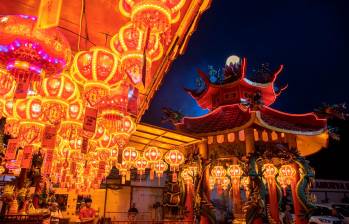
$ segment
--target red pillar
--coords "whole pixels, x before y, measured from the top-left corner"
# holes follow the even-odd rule
[[[272,180],[268,180],[268,192],[269,196],[270,210],[270,214],[273,219],[276,223],[280,223],[279,216],[279,210],[278,201],[277,197],[276,184],[274,179],[270,179]]]
[[[204,190],[203,192],[206,196],[207,200],[210,201],[210,191],[208,183],[209,177],[210,175],[208,167],[205,171],[204,176],[205,174],[204,181]],[[210,222],[208,218],[205,214],[202,214],[200,218],[200,224],[210,224]]]
[[[189,183],[186,183],[186,192],[187,192],[185,201],[185,205],[188,211],[189,212],[185,218],[185,221],[193,221],[193,217],[194,213],[193,208],[193,198],[194,194],[193,190],[193,184],[191,182],[187,182]]]
[[[241,207],[242,203],[241,202],[240,185],[240,181],[237,179],[235,180],[233,180],[233,182],[231,192],[231,198],[233,206],[233,211],[234,215],[242,213],[241,212]]]
[[[294,207],[295,217],[295,224],[306,224],[308,223],[306,219],[304,218],[303,217],[302,212],[303,214],[303,209],[301,204],[297,196],[297,184],[300,178],[298,171],[298,167],[297,165],[293,165],[293,167],[296,171],[295,177],[293,181],[291,183],[292,198]]]

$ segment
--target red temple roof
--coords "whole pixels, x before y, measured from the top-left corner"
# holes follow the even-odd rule
[[[304,135],[317,135],[323,133],[326,129],[327,124],[326,119],[319,119],[314,113],[300,114],[289,114],[272,109],[267,106],[261,106],[261,109],[256,111],[252,111],[247,107],[237,104],[221,106],[212,111],[204,116],[192,118],[187,117],[183,118],[181,122],[175,125],[177,129],[183,132],[194,134],[204,134],[221,132],[226,131],[232,131],[241,130],[251,125],[251,124],[256,123],[266,128],[280,132]]]
[[[282,64],[273,74],[272,79],[265,83],[260,83],[252,81],[245,76],[246,64],[246,60],[244,57],[242,60],[241,67],[239,73],[240,77],[235,81],[222,84],[215,84],[210,82],[208,76],[202,71],[198,68],[198,73],[200,77],[201,77],[205,84],[205,88],[202,92],[198,93],[194,91],[187,89],[186,90],[197,102],[200,107],[204,109],[212,110],[220,106],[225,105],[229,105],[239,103],[244,99],[249,100],[257,93],[261,94],[261,99],[263,102],[263,104],[268,106],[275,102],[276,98],[280,93],[275,92],[274,83],[278,76],[281,72],[283,68]]]

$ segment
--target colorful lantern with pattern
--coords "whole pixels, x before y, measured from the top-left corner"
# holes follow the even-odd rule
[[[58,28],[40,29],[36,29],[36,24],[37,18],[33,16],[19,15],[0,16],[0,64],[7,69],[14,78],[18,81],[37,81],[44,77],[58,74],[70,63],[71,55],[71,51],[69,43],[63,35],[58,30]]]
[[[135,28],[132,23],[128,23],[120,29],[120,30],[111,40],[110,45],[112,50],[120,57],[121,69],[121,74],[129,77],[133,84],[137,84],[142,81],[144,57],[144,53],[146,53],[146,66],[147,72],[148,74],[151,68],[151,63],[158,60],[162,57],[163,53],[163,47],[160,41],[160,38],[158,34],[147,34],[139,29]]]
[[[170,165],[170,170],[173,171],[177,171],[179,169],[179,165],[183,164],[184,162],[184,157],[183,153],[178,150],[171,150],[166,153],[164,158],[166,162]]]
[[[162,154],[160,150],[156,147],[148,147],[144,150],[143,154],[144,158],[151,164],[156,162],[162,159]]]
[[[122,0],[118,2],[120,11],[124,16],[129,17],[136,27],[142,30],[150,29],[151,33],[162,33],[169,30],[172,24],[177,22],[181,16],[180,13],[181,8],[185,5],[185,0],[165,0],[161,1],[151,0]]]
[[[243,173],[243,172],[240,166],[238,165],[230,165],[228,168],[227,172],[230,177],[231,177],[233,184],[239,184],[239,181]]]
[[[133,147],[127,147],[123,149],[122,156],[123,160],[125,163],[134,164],[138,158],[139,154],[137,150]]]
[[[158,177],[159,179],[168,168],[168,165],[163,161],[161,160],[159,160],[153,163],[153,169],[154,169],[156,174]]]
[[[49,77],[44,79],[37,85],[37,89],[38,93],[43,99],[43,121],[47,122],[54,125],[60,124],[61,120],[65,120],[69,117],[69,113],[72,113],[72,111],[67,111],[74,108],[68,105],[78,99],[79,93],[77,85],[71,80],[67,74],[64,74],[59,77]]]
[[[278,171],[276,167],[272,164],[270,163],[268,163],[263,165],[263,174],[266,179],[274,179]]]
[[[211,171],[211,175],[215,180],[218,185],[221,185],[222,182],[224,177],[226,176],[226,171],[223,166],[214,166]]]
[[[143,175],[145,172],[145,170],[148,166],[148,162],[145,158],[144,160],[144,157],[142,157],[138,158],[135,162],[135,168],[137,168],[137,172],[139,175]]]
[[[88,51],[83,51],[79,52],[75,55],[71,69],[71,73],[72,77],[77,83],[83,87],[83,98],[87,101],[89,105],[93,107],[104,97],[110,94],[110,90],[119,82],[121,78],[118,72],[118,67],[119,61],[117,56],[113,53],[106,49],[98,48],[92,48]]]
[[[15,105],[15,116],[13,117],[19,118],[20,122],[19,131],[19,145],[23,147],[27,145],[40,145],[41,143],[43,132],[46,124],[42,120],[43,113],[42,108],[43,101],[42,103],[41,97],[27,97],[26,99],[20,100],[16,100]]]
[[[286,189],[288,185],[291,185],[292,181],[295,179],[296,171],[292,166],[293,165],[286,164],[288,165],[282,165],[279,170],[279,175],[277,178],[277,180],[283,189],[284,193],[285,196],[286,194]]]
[[[227,190],[230,184],[230,179],[226,176],[224,177],[223,178],[221,184],[221,185],[223,189],[223,190]]]

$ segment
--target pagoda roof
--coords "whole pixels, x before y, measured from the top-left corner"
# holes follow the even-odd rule
[[[240,104],[233,104],[231,105],[220,106],[207,114],[200,117],[184,117],[181,122],[176,124],[176,128],[182,132],[200,135],[204,135],[217,134],[241,130],[250,126],[254,123],[271,130],[286,133],[309,136],[318,135],[326,131],[327,123],[326,119],[319,119],[314,113],[298,114],[291,114],[282,112],[271,108],[267,106],[262,106],[257,110],[253,110]]]
[[[283,70],[283,65],[280,65],[278,69],[272,73],[271,79],[265,82],[257,82],[247,78],[246,75],[246,58],[242,59],[241,67],[239,73],[240,77],[236,77],[236,80],[225,82],[218,84],[210,82],[208,75],[201,70],[197,69],[198,74],[205,84],[205,88],[201,92],[197,92],[189,89],[185,89],[188,94],[192,96],[196,100],[198,104],[201,108],[206,109],[212,110],[219,106],[240,103],[242,99],[247,99],[251,97],[254,93],[259,92],[264,105],[269,106],[274,103],[277,98],[284,89],[281,89],[279,92],[275,90],[275,86],[274,84],[278,76]],[[219,102],[213,103],[215,98],[220,98]],[[235,97],[230,97],[226,94],[232,93]]]

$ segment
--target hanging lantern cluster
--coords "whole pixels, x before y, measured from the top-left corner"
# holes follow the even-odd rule
[[[241,180],[245,178],[244,176],[243,178],[243,171],[240,165],[233,164],[228,166],[227,169],[220,165],[214,166],[211,170],[210,174],[211,174],[209,178],[208,183],[210,189],[213,190],[215,186],[221,187],[224,190],[228,190],[230,186],[234,185],[239,187],[241,186],[239,185],[244,186],[245,183]]]
[[[157,147],[149,147],[142,153],[131,147],[127,147],[128,140],[136,128],[135,122],[128,112],[129,96],[135,85],[139,88],[144,88],[153,64],[163,56],[164,46],[169,43],[171,26],[180,19],[180,11],[186,0],[164,1],[119,1],[121,13],[131,19],[113,37],[110,42],[110,49],[97,46],[87,50],[77,52],[73,59],[69,43],[57,28],[37,29],[37,17],[22,15],[0,16],[0,104],[1,116],[6,116],[5,133],[18,140],[16,147],[33,146],[33,153],[40,148],[48,155],[44,162],[45,174],[50,176],[52,181],[62,187],[84,189],[98,186],[115,164],[122,175],[126,175],[132,168],[137,168],[138,174],[143,175],[148,167],[160,178],[168,168],[176,174],[185,157],[179,150],[170,150],[164,157]],[[19,167],[21,158],[17,157],[8,161],[8,166]]]

